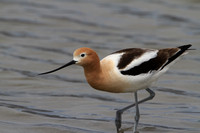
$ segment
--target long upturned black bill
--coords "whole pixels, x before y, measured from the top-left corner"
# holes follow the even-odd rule
[[[52,73],[66,67],[72,65],[76,63],[76,61],[72,60],[72,61],[56,69],[46,72],[38,74],[39,75],[43,75],[47,74]]]

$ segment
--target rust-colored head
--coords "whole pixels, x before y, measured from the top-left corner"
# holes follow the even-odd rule
[[[81,48],[80,48],[74,51],[73,58],[74,61],[76,61],[76,64],[81,66],[86,67],[88,66],[96,63],[99,62],[99,58],[95,51],[89,48],[85,47]]]

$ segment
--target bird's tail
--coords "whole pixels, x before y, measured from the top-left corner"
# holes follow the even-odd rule
[[[179,46],[178,48],[182,49],[181,50],[181,51],[178,51],[181,52],[182,51],[183,52],[182,53],[186,51],[187,50],[196,50],[194,49],[188,49],[193,45],[189,44],[187,45]]]
[[[188,53],[185,51],[190,50],[195,50],[193,49],[188,49],[193,45],[189,44],[187,45],[185,45],[177,47],[177,48],[181,49],[179,51],[174,54],[174,55],[169,58],[165,65],[162,66],[161,70],[166,66],[172,62],[180,56]]]

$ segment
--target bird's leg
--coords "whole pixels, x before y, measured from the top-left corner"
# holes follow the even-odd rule
[[[137,91],[133,94],[135,94],[135,103],[136,109],[135,122],[133,133],[137,133],[137,128],[140,117],[139,108],[138,104],[138,100]]]
[[[134,107],[135,105],[135,103],[132,104],[126,107],[119,110],[117,110],[116,115],[115,123],[117,130],[118,133],[119,133],[119,129],[121,128],[121,118],[123,117],[121,117],[124,111],[129,109],[130,108]],[[152,98],[156,95],[155,94],[151,89],[147,88],[148,89],[144,89],[150,94],[149,97],[145,98],[140,101],[138,101],[138,105],[139,104],[149,100],[154,99]]]

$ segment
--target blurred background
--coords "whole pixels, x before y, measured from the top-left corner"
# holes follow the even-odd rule
[[[200,37],[200,0],[87,0],[0,0],[0,133],[94,133],[115,133],[116,131],[114,123],[116,110],[124,107],[134,102],[133,94],[115,94],[97,91],[93,89],[87,84],[81,67],[75,66],[71,66],[52,74],[41,76],[37,76],[38,73],[48,71],[58,67],[72,60],[73,51],[77,48],[82,47],[89,47],[95,49],[101,58],[117,50],[133,47],[146,48],[158,48],[174,47],[191,43],[196,50],[192,51],[176,64],[151,88],[155,90],[156,94],[155,99],[140,105],[140,109],[141,117],[139,127],[140,133],[196,133],[200,132]],[[123,114],[123,127],[126,133],[131,133],[131,129],[134,123],[134,109],[131,109]],[[146,92],[142,90],[139,93],[139,98],[143,98],[147,96]]]

